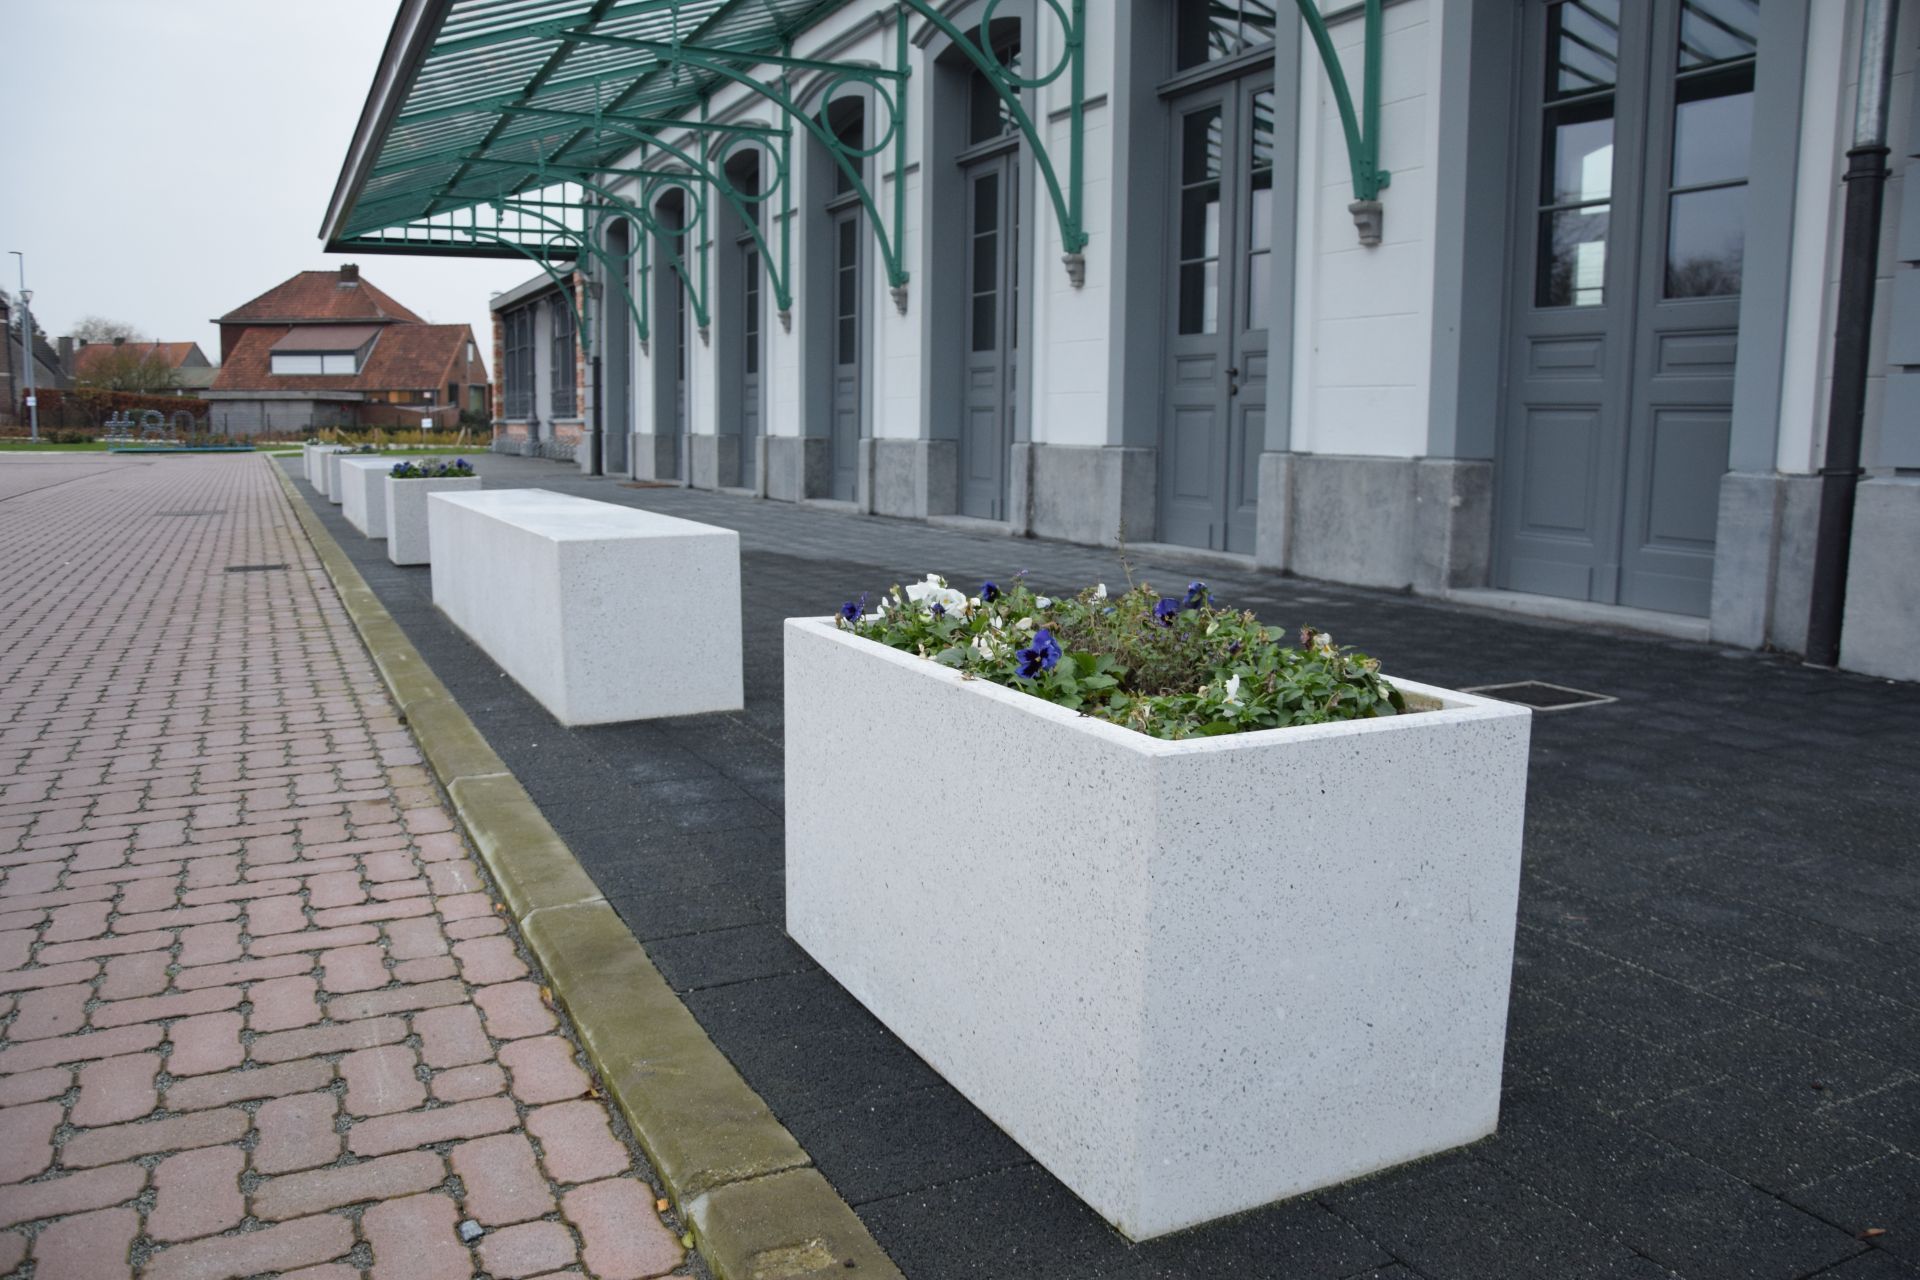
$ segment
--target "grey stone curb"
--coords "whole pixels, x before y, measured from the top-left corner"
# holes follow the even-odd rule
[[[697,1248],[718,1280],[805,1280],[830,1276],[904,1280],[899,1271],[795,1140],[703,1031],[515,777],[443,686],[276,461],[268,460],[274,475],[462,823],[613,1099],[693,1230]]]

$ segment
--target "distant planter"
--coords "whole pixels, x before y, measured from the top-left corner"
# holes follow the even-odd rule
[[[482,487],[479,476],[427,478],[398,478],[388,474],[382,481],[386,506],[388,551],[390,560],[397,565],[422,565],[431,563],[429,496],[434,493],[476,491]]]
[[[341,467],[344,460],[355,456],[355,450],[344,448],[337,448],[330,452],[322,452],[321,459],[324,468],[325,482],[322,490],[329,502],[338,505],[343,504],[344,498],[341,476]]]
[[[369,538],[382,539],[388,537],[388,520],[385,481],[394,467],[393,459],[386,457],[360,457],[346,456],[338,464],[342,493],[342,514],[344,519]]]
[[[864,1005],[1096,1211],[1133,1239],[1147,1239],[1468,1143],[1495,1130],[1517,905],[1530,712],[1504,703],[1396,679],[1421,713],[1170,741],[1147,736],[841,630],[829,619],[788,619],[785,630],[787,930]]]

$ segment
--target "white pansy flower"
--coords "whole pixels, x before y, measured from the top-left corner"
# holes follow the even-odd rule
[[[1239,705],[1238,693],[1241,682],[1241,676],[1236,673],[1229,678],[1225,685],[1223,702],[1227,705]]]
[[[967,610],[968,604],[965,594],[952,588],[941,587],[929,593],[926,602],[930,608],[936,604],[949,612],[959,613]]]
[[[1024,617],[1015,623],[1016,629],[1024,631],[1032,631],[1035,627],[1035,620],[1031,617]]]
[[[1039,596],[1036,599],[1036,606],[1043,609],[1049,607],[1052,603],[1051,597]]]
[[[1106,599],[1108,595],[1107,586],[1103,583],[1099,583],[1094,590],[1093,598],[1097,600],[1102,599]]]

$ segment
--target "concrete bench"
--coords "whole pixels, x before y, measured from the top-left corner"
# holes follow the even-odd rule
[[[428,499],[432,493],[443,492],[479,491],[483,485],[479,476],[397,479],[389,473],[382,479],[385,495],[388,552],[390,561],[397,565],[424,565],[431,562],[431,553]]]
[[[343,505],[343,496],[341,475],[343,460],[355,456],[351,451],[337,450],[332,452],[323,453],[322,460],[324,467],[324,483],[321,487],[322,491],[332,504]]]
[[[428,499],[434,601],[468,636],[563,724],[578,725],[739,710],[743,704],[739,543],[735,531],[537,489],[431,493]]]
[[[396,462],[392,457],[378,456],[361,458],[348,456],[342,459],[339,470],[342,493],[342,516],[368,538],[385,539],[388,535],[387,491],[384,483]]]

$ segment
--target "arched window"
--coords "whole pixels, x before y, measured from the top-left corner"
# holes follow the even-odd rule
[[[555,418],[571,418],[577,413],[576,377],[577,337],[571,300],[563,293],[555,293],[549,303],[551,329],[550,352],[550,414]]]

